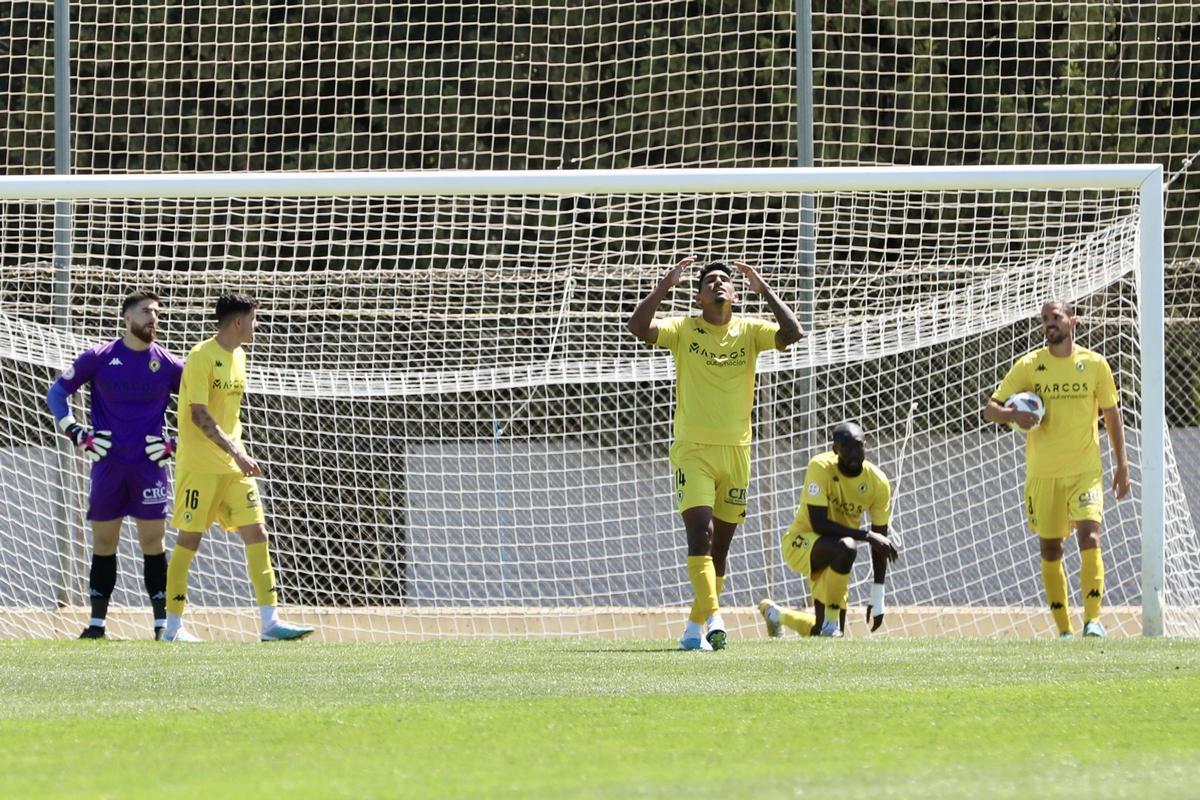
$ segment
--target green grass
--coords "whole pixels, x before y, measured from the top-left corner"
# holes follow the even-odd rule
[[[722,653],[679,653],[658,642],[536,641],[166,646],[149,642],[0,642],[0,797],[306,798],[437,797],[838,797],[1154,798],[1195,797],[1200,769],[1200,642],[1163,640],[1051,641],[927,639],[737,641]]]

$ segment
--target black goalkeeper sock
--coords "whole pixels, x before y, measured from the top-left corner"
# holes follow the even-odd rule
[[[155,624],[159,627],[166,618],[166,599],[167,561],[165,553],[154,555],[144,555],[144,585],[151,602]]]
[[[117,556],[93,554],[89,578],[89,594],[92,620],[104,620],[107,615],[108,606],[115,587],[117,575]]]

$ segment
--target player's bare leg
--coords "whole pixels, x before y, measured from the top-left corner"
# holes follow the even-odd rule
[[[844,632],[845,612],[843,598],[857,552],[857,545],[853,539],[822,536],[813,545],[811,557],[815,614],[817,622],[811,635],[828,636],[840,635]],[[829,612],[836,610],[836,617],[829,618]]]
[[[143,571],[144,585],[151,604],[154,623],[154,639],[160,639],[165,629],[166,619],[166,589],[167,563],[164,544],[165,536],[165,519],[136,519],[135,523],[144,562]]]
[[[719,608],[716,593],[716,577],[713,562],[713,523],[712,508],[707,506],[696,506],[681,512],[687,538],[688,575],[694,589],[695,597],[680,645],[682,649],[691,650],[704,649],[706,645],[711,646],[704,637],[704,625],[707,618]]]
[[[93,551],[89,574],[89,601],[91,608],[91,615],[88,625],[78,638],[83,639],[101,639],[106,637],[106,621],[108,606],[115,587],[117,575],[117,552],[123,517],[111,520],[91,521]]]
[[[262,641],[279,641],[300,639],[312,633],[313,627],[295,625],[279,620],[277,610],[277,587],[268,547],[269,538],[264,525],[256,523],[238,528],[238,532],[245,545],[248,572],[260,612]]]
[[[1087,638],[1104,638],[1107,634],[1099,619],[1103,600],[1104,578],[1104,570],[1101,551],[1100,523],[1092,520],[1083,520],[1076,523],[1076,536],[1080,550],[1081,562],[1080,583],[1084,606],[1084,615],[1083,636]]]

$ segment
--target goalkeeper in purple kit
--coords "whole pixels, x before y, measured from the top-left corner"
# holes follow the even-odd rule
[[[91,462],[88,515],[92,530],[93,552],[89,576],[91,620],[79,639],[104,639],[108,606],[117,579],[117,549],[122,524],[126,516],[134,518],[144,561],[144,584],[153,608],[155,638],[160,638],[166,618],[166,558],[164,548],[165,521],[171,501],[167,465],[174,452],[174,440],[164,434],[164,413],[172,394],[178,391],[184,363],[155,342],[159,313],[159,297],[143,289],[126,297],[121,307],[126,330],[121,338],[84,350],[53,384],[46,401],[60,429]],[[86,384],[90,385],[90,428],[77,421],[70,412],[69,397]]]

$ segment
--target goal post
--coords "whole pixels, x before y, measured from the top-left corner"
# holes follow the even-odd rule
[[[734,542],[725,606],[735,609],[734,631],[758,636],[753,604],[768,589],[795,606],[808,602],[803,585],[783,570],[774,547],[791,518],[808,453],[794,407],[803,391],[821,428],[848,416],[866,421],[872,457],[889,474],[903,473],[895,522],[906,546],[890,581],[897,633],[1034,635],[1047,627],[1031,536],[1021,525],[1021,442],[979,420],[978,410],[1014,358],[1040,344],[1028,321],[1049,296],[1083,301],[1087,345],[1113,361],[1130,427],[1136,497],[1106,510],[1105,540],[1117,633],[1197,633],[1196,533],[1172,458],[1164,411],[1162,173],[1158,166],[895,167],[464,172],[0,176],[0,369],[7,426],[0,465],[9,487],[0,501],[0,635],[58,635],[50,568],[52,516],[38,482],[69,485],[40,396],[76,351],[114,336],[121,293],[145,285],[164,296],[163,343],[179,355],[208,334],[212,299],[225,288],[262,297],[265,335],[249,347],[250,379],[244,417],[248,445],[266,468],[264,500],[277,554],[282,599],[336,640],[473,635],[658,635],[684,614],[683,539],[666,480],[674,376],[668,357],[631,339],[622,325],[632,307],[679,254],[749,259],[788,303],[801,288],[794,269],[802,249],[816,249],[818,310],[809,336],[787,353],[763,355],[758,369],[770,385],[757,399],[753,478],[767,493]],[[194,613],[209,636],[242,638],[254,629],[238,546],[213,533],[193,568]],[[54,203],[67,199],[76,210],[69,327],[44,313],[53,296]],[[136,567],[125,542],[118,605],[140,611]],[[817,241],[800,238],[801,198],[816,198]],[[82,496],[68,490],[74,541],[86,541]],[[687,314],[690,292],[678,290],[662,313]],[[744,296],[738,313],[767,315],[761,303]],[[75,556],[73,581],[86,579],[86,562]],[[858,594],[867,580],[860,562],[853,580]]]

